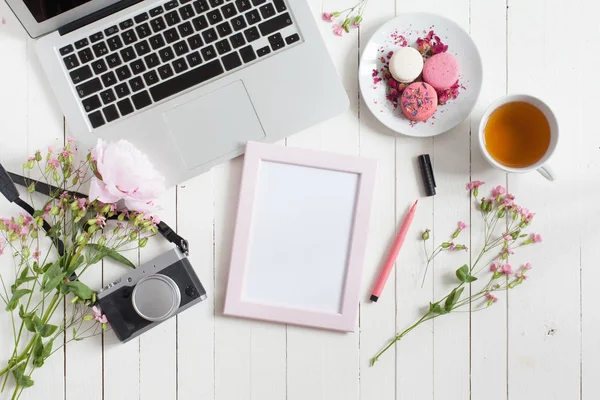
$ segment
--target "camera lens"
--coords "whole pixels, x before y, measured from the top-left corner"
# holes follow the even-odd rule
[[[162,321],[167,319],[177,311],[181,302],[181,294],[175,282],[170,278],[164,275],[157,274],[155,275],[150,275],[140,280],[133,290],[132,299],[132,303],[135,310],[142,318],[151,321]]]

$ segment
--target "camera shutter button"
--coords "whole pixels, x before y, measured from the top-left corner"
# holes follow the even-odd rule
[[[195,288],[196,287],[194,287],[190,285],[185,288],[185,294],[190,297],[194,297],[197,296],[197,292]]]

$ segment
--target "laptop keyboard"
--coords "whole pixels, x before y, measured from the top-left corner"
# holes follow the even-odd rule
[[[284,0],[170,0],[82,39],[62,47],[58,51],[68,71],[73,85],[92,127],[96,128],[133,113],[202,83],[259,60],[263,57],[300,41],[300,37]]]

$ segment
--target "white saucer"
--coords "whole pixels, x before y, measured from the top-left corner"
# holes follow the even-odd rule
[[[426,13],[406,13],[398,16],[381,27],[368,42],[362,54],[359,71],[359,83],[363,99],[376,118],[395,132],[416,137],[427,137],[434,136],[447,132],[465,120],[473,110],[480,92],[482,83],[482,62],[476,46],[470,35],[454,22],[438,15]],[[400,46],[392,37],[395,32],[406,38],[409,46],[416,47],[417,38],[426,36],[431,29],[448,47],[448,52],[457,58],[461,69],[459,81],[464,87],[460,92],[458,98],[438,107],[436,113],[426,122],[411,123],[403,114],[400,108],[394,109],[393,105],[386,98],[388,85],[385,80],[374,84],[373,69],[381,70],[382,65],[381,58]]]

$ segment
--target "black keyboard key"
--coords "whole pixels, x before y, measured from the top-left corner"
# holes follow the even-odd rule
[[[74,51],[74,49],[72,45],[68,45],[66,46],[61,48],[59,51],[62,56],[66,55]]]
[[[114,89],[119,99],[129,95],[131,93],[130,92],[129,88],[125,82],[116,86]]]
[[[259,26],[260,31],[263,36],[267,36],[288,26],[292,24],[292,20],[289,14],[285,13],[278,16],[267,21],[261,23]]]
[[[187,39],[190,49],[193,50],[200,48],[202,45],[203,47],[203,42],[200,36],[200,35],[197,34]]]
[[[139,91],[145,88],[145,86],[141,77],[135,77],[129,81],[129,86],[130,84],[131,89],[134,93]]]
[[[160,57],[163,63],[165,63],[173,59],[174,58],[174,54],[171,48],[169,47],[168,47],[161,49],[159,52]]]
[[[106,107],[102,110],[107,122],[111,122],[119,118],[119,114],[115,105],[108,105],[110,106]]]
[[[232,17],[236,15],[237,11],[233,3],[230,2],[225,5],[221,8],[222,15],[227,19]]]
[[[144,55],[149,53],[151,51],[150,46],[146,40],[140,42],[135,44],[134,46],[138,56],[140,57]]]
[[[154,17],[164,12],[162,6],[157,6],[159,7],[154,8],[149,11],[150,16],[153,17]]]
[[[121,34],[121,36],[125,45],[130,44],[136,41],[137,39],[137,37],[133,29],[129,29],[131,30],[126,31]]]
[[[193,3],[195,9],[198,14],[200,14],[206,12],[210,9],[206,0],[198,0]]]
[[[105,74],[101,76],[101,79],[105,88],[107,88],[117,83],[117,79],[114,73],[114,72],[110,71]]]
[[[111,54],[108,56],[106,58],[107,63],[110,68],[114,68],[120,65],[122,62],[118,54],[114,53],[115,54]]]
[[[136,58],[137,57],[135,53],[134,48],[130,46],[126,48],[121,50],[120,53],[124,63],[126,63]]]
[[[115,25],[104,30],[104,32],[107,37],[115,34],[119,31],[118,27]]]
[[[150,23],[152,27],[152,28],[155,33],[164,30],[166,27],[166,25],[163,18],[161,17],[160,17],[153,19]]]
[[[177,24],[182,21],[181,20],[177,11],[173,11],[166,13],[164,18],[165,18],[166,21],[168,26],[172,26]]]
[[[177,32],[176,28],[171,28],[163,33],[167,43],[172,43],[178,40],[179,40],[179,36]]]
[[[96,95],[94,95],[82,101],[83,106],[85,111],[88,113],[97,109],[101,107],[101,103],[100,98]]]
[[[172,63],[175,73],[180,73],[188,69],[188,67],[186,63],[184,58],[181,58],[176,60]]]
[[[192,1],[193,0],[180,0],[180,4],[185,4]]]
[[[191,5],[187,5],[185,6],[180,8],[179,11],[180,15],[183,20],[186,20],[192,18],[195,14],[192,6]]]
[[[132,96],[132,100],[136,109],[139,110],[152,104],[152,101],[147,91],[143,91]]]
[[[257,50],[257,53],[259,57],[262,57],[270,53],[271,51],[268,45]]]
[[[89,48],[85,48],[87,49],[80,50],[78,53],[79,58],[82,64],[84,64],[94,59],[94,56],[91,49]]]
[[[122,116],[128,115],[134,111],[133,107],[130,100],[129,99],[125,99],[118,102],[117,101],[117,105]]]
[[[70,71],[70,76],[74,85],[82,82],[92,77],[93,75],[91,70],[89,66],[86,65],[71,72]]]
[[[111,103],[115,101],[116,99],[115,95],[112,89],[108,89],[100,93],[100,97],[101,97],[103,102],[105,105]]]
[[[239,16],[234,18],[231,21],[232,26],[235,31],[238,31],[247,27],[247,25],[242,15]]]
[[[202,63],[202,60],[200,55],[197,51],[187,55],[186,58],[190,67],[191,68],[192,68]]]
[[[267,19],[275,15],[276,13],[275,9],[272,4],[268,3],[260,7],[260,11],[264,19]]]
[[[224,19],[223,18],[219,10],[217,9],[211,11],[207,14],[207,18],[210,24],[213,25],[218,23],[222,21]]]
[[[157,102],[168,97],[218,76],[224,72],[219,60],[215,60],[207,64],[201,65],[167,81],[161,83],[149,89],[154,102]]]
[[[254,51],[252,46],[247,46],[239,50],[242,60],[246,63],[248,63],[256,59],[257,57]]]
[[[216,31],[212,28],[202,32],[202,35],[206,43],[210,43],[215,41],[218,39]]]
[[[178,42],[172,46],[177,56],[180,56],[190,51],[186,42],[182,40],[183,41]]]
[[[105,121],[100,111],[96,111],[88,115],[88,117],[93,128],[97,128],[105,124]]]
[[[223,0],[209,0],[210,5],[213,7],[218,7],[224,4],[225,1]]]
[[[285,43],[282,39],[281,41],[273,42],[271,44],[272,50],[275,51],[276,51],[284,47],[285,47]]]
[[[92,68],[95,73],[95,74],[99,75],[107,71],[107,66],[104,60],[102,59],[97,59],[91,64]]]
[[[159,65],[160,63],[159,57],[158,57],[156,53],[154,53],[145,57],[144,59],[148,68],[151,69]]]
[[[285,4],[284,0],[273,0],[273,4],[274,4],[276,9],[278,12],[282,12],[287,10],[286,4]]]
[[[130,64],[130,66],[131,70],[134,75],[137,75],[146,71],[146,68],[144,63],[143,60],[139,59],[134,61]]]
[[[133,20],[131,19],[127,19],[119,24],[119,27],[123,30],[124,30],[133,26]]]
[[[190,22],[186,22],[178,26],[178,31],[182,38],[185,37],[186,37],[194,33],[194,31]]]
[[[193,20],[194,27],[197,32],[201,31],[207,28],[208,26],[208,22],[205,16],[203,15],[201,15]]]
[[[101,82],[99,78],[95,78],[76,86],[76,90],[80,98],[84,98],[88,96],[101,90],[102,86]]]
[[[252,27],[243,32],[245,36],[247,41],[250,42],[254,41],[260,38],[261,38],[261,36],[257,28],[256,27]]]
[[[277,33],[268,37],[268,40],[271,45],[276,42],[283,41],[283,37],[282,37],[281,33]]]
[[[143,77],[145,81],[148,86],[152,85],[158,82],[159,80],[157,73],[154,71],[149,71],[143,75]]]
[[[216,43],[215,46],[219,54],[222,55],[230,51],[231,51],[231,47],[227,38]]]
[[[156,50],[164,46],[165,44],[165,42],[161,34],[156,34],[158,35],[153,36],[149,39],[151,46],[153,50]]]
[[[140,14],[135,17],[134,18],[135,22],[139,24],[140,23],[149,19],[149,17],[147,13],[145,12],[141,14]]]
[[[151,35],[152,33],[151,29],[147,22],[137,26],[135,29],[137,33],[139,38],[142,39],[147,37]]]
[[[227,71],[229,71],[242,65],[242,62],[237,52],[233,52],[222,57],[222,61],[224,66]]]
[[[93,43],[97,42],[102,39],[104,38],[104,36],[102,32],[97,32],[89,37],[90,41]]]
[[[168,78],[174,75],[174,73],[170,65],[166,64],[158,68],[158,71],[160,76],[163,80]]]
[[[252,0],[252,4],[256,7],[266,2],[268,0]]]
[[[201,50],[200,51],[205,61],[206,60],[207,61],[215,58],[217,55],[216,51],[212,45],[206,47]]]
[[[123,44],[120,37],[118,36],[114,36],[107,39],[107,43],[109,48],[111,51],[115,51],[123,47]]]
[[[68,70],[70,70],[78,66],[79,66],[79,62],[76,56],[75,55],[71,55],[66,57],[63,59],[65,65]]]
[[[288,45],[292,44],[293,43],[297,42],[301,39],[300,38],[298,34],[295,34],[288,36],[285,40]]]
[[[92,48],[96,57],[102,57],[107,54],[108,54],[109,51],[107,47],[105,42],[100,42],[92,46]]]
[[[245,14],[246,19],[249,25],[253,25],[261,21],[261,18],[258,11],[255,9],[254,9]]]
[[[229,38],[230,42],[234,49],[238,48],[246,44],[246,42],[242,33],[237,33]]]
[[[119,68],[115,71],[120,81],[123,81],[130,78],[131,76],[131,72],[128,66],[126,65],[123,66]]]
[[[164,4],[164,8],[167,10],[172,10],[172,9],[177,7],[178,6],[178,2],[176,0],[172,0]]]
[[[76,49],[80,49],[88,45],[89,43],[87,39],[85,38],[75,42],[75,47]]]
[[[232,29],[229,23],[229,22],[226,21],[221,24],[219,24],[216,28],[217,32],[218,32],[220,37],[224,37],[227,36],[232,33]]]
[[[248,10],[253,6],[250,4],[250,0],[236,0],[235,3],[240,13]]]

